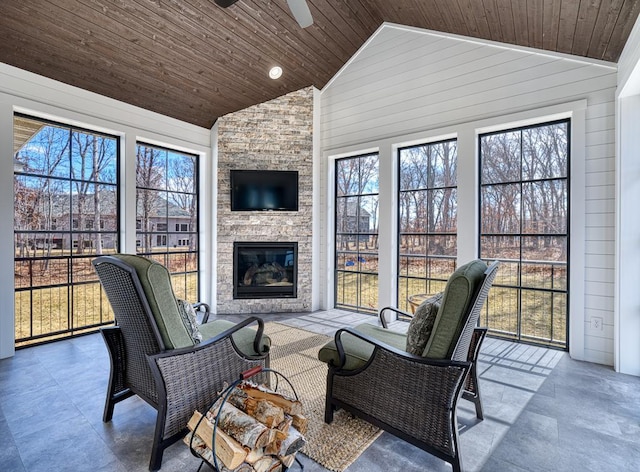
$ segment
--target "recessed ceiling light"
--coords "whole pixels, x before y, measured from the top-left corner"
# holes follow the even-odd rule
[[[269,72],[269,77],[274,80],[280,78],[283,72],[282,68],[278,66],[275,66],[271,68]]]

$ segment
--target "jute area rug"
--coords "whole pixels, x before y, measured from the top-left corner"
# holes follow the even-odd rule
[[[335,412],[333,422],[328,426],[324,421],[324,414],[326,387],[327,366],[316,358],[318,351],[330,338],[326,336],[268,321],[265,325],[265,331],[272,341],[271,360],[271,368],[280,372],[292,383],[304,407],[304,413],[308,420],[307,443],[301,452],[331,471],[341,472],[357,459],[362,452],[381,434],[380,430],[361,419],[353,417],[342,409]]]

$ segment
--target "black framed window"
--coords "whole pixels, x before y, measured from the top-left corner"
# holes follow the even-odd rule
[[[378,306],[378,246],[379,160],[378,153],[340,159],[335,161],[335,212],[335,307],[369,313],[376,313]]]
[[[15,114],[14,119],[14,214],[15,325],[16,347],[22,346],[95,330],[100,326],[113,323],[113,314],[90,262],[98,255],[117,252],[119,245],[119,139],[114,136],[23,115]]]
[[[447,140],[398,149],[399,184],[398,189],[398,306],[405,311],[412,309],[408,301],[418,303],[428,294],[434,294],[443,290],[447,280],[456,268],[457,242],[457,140]]]
[[[136,241],[137,253],[156,260],[166,266],[171,274],[175,294],[180,298],[194,302],[199,299],[199,282],[198,271],[199,267],[198,220],[199,197],[198,186],[198,156],[142,143],[138,143],[136,177],[137,188],[136,201],[137,210],[136,227]]]
[[[481,135],[479,139],[480,159],[480,255],[483,259],[503,261],[486,307],[484,321],[493,334],[508,338],[566,349],[568,336],[569,212],[570,120],[558,121]]]

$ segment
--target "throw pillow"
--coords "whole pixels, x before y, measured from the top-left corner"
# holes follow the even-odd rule
[[[443,295],[443,291],[427,299],[420,304],[416,310],[407,330],[406,347],[406,352],[416,355],[422,356],[432,331],[441,302]]]
[[[181,317],[183,323],[185,327],[189,333],[194,343],[195,344],[199,344],[203,339],[196,320],[196,314],[192,304],[184,300],[177,299],[178,311]]]

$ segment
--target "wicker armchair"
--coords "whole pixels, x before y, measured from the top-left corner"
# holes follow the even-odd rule
[[[254,317],[237,324],[218,319],[198,326],[203,339],[200,343],[195,342],[179,314],[168,271],[162,265],[139,256],[125,255],[100,256],[92,262],[114,311],[117,326],[101,330],[110,355],[111,369],[103,419],[105,423],[112,419],[115,404],[133,395],[137,395],[158,411],[149,469],[158,470],[161,466],[164,449],[185,435],[187,422],[195,409],[202,411],[209,406],[224,383],[236,378],[241,372],[256,366],[268,366],[269,339],[263,336],[263,321]],[[199,303],[200,310],[205,309],[204,322],[208,320],[208,306]],[[246,327],[257,322],[257,329]]]
[[[432,333],[422,356],[410,354],[405,349],[406,335],[386,329],[386,319],[382,327],[366,324],[336,331],[334,340],[321,349],[318,357],[328,363],[327,391],[324,422],[331,423],[335,409],[342,408],[450,463],[456,472],[463,471],[457,427],[456,409],[459,396],[474,402],[479,420],[483,417],[475,364],[486,330],[476,328],[480,313],[496,274],[499,263],[495,262],[489,267],[482,261],[476,260],[459,268],[448,281]],[[381,314],[389,309],[400,317],[407,314],[393,308],[386,308]]]

